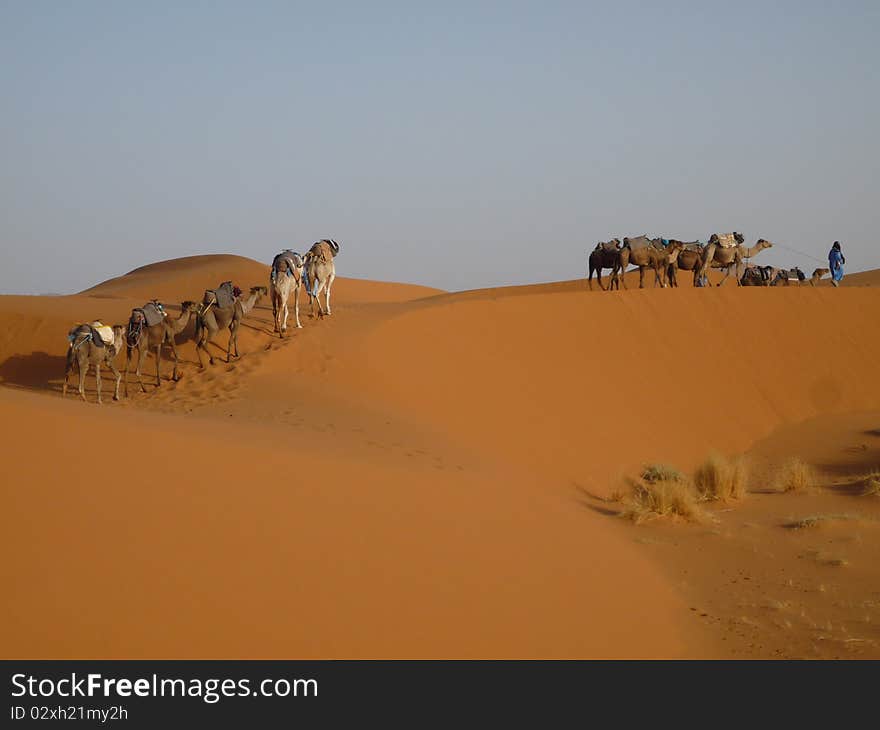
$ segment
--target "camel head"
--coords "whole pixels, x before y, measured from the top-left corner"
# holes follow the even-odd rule
[[[198,305],[195,301],[186,300],[181,303],[181,314],[192,313],[196,313],[198,310]]]
[[[757,240],[755,247],[761,250],[773,247],[772,243],[762,238]]]
[[[263,286],[252,286],[250,289],[250,295],[256,295],[256,299],[257,301],[262,297],[267,295],[268,291],[267,287]]]
[[[112,326],[113,336],[113,342],[112,346],[115,353],[121,352],[125,345],[127,340],[127,326],[125,325],[116,324]]]

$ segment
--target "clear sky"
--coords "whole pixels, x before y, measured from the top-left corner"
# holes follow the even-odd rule
[[[880,267],[880,248],[875,242],[880,196],[880,1],[530,2],[113,2],[0,1],[0,293],[72,292],[149,262],[198,253],[235,253],[267,261],[281,248],[303,249],[324,236],[339,241],[338,275],[406,281],[456,289],[573,278],[585,275],[587,252],[600,239],[643,234],[704,240],[713,232],[742,231],[750,244],[761,236],[824,260],[832,240],[841,240],[850,271]],[[819,262],[777,247],[760,260],[812,269]]]

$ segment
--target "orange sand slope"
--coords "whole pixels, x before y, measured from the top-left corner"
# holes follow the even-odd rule
[[[687,469],[713,448],[738,452],[781,425],[829,413],[880,408],[878,290],[874,288],[679,289],[588,293],[584,281],[450,294],[404,285],[337,279],[332,318],[310,319],[283,341],[273,335],[268,302],[260,303],[240,337],[242,360],[198,370],[191,341],[179,337],[184,379],[172,384],[165,361],[161,387],[102,408],[59,397],[67,327],[83,318],[119,322],[146,298],[193,299],[225,278],[245,288],[266,282],[268,266],[238,257],[197,257],[148,266],[72,297],[0,297],[0,380],[12,388],[0,389],[4,420],[4,585],[16,587],[2,609],[3,653],[9,657],[454,657],[715,656],[722,650],[628,532],[584,505],[583,490],[603,494],[645,460],[671,461]],[[95,472],[95,451],[110,459],[110,472]]]

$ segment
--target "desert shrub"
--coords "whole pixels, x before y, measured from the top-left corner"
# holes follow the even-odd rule
[[[699,498],[706,501],[721,501],[738,500],[745,496],[748,479],[748,471],[746,461],[742,458],[727,459],[719,454],[711,454],[697,469],[694,474],[694,485]]]
[[[862,488],[860,492],[860,496],[880,496],[880,470],[875,470],[875,471],[865,476],[862,482]]]
[[[664,464],[651,464],[644,467],[641,477],[646,483],[653,483],[666,481],[677,482],[681,482],[685,481],[685,476],[675,468]]]
[[[816,486],[817,481],[815,473],[812,467],[801,460],[797,458],[791,458],[783,464],[776,476],[775,482],[775,486],[778,491],[787,492],[794,492],[807,491]]]
[[[818,514],[790,520],[782,526],[791,529],[803,529],[819,527],[824,524],[845,521],[857,521],[861,519],[859,515],[844,513],[831,513],[827,514]]]
[[[632,482],[632,492],[624,498],[622,515],[636,523],[660,517],[681,518],[690,521],[703,521],[706,516],[704,510],[700,507],[698,497],[691,483],[683,479],[663,479],[654,481]]]

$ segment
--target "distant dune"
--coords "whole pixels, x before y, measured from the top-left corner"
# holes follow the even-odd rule
[[[713,626],[695,621],[692,604],[667,569],[601,506],[604,499],[646,461],[672,462],[689,470],[712,449],[733,454],[805,420],[880,409],[879,271],[849,275],[850,288],[692,288],[639,290],[631,273],[628,292],[588,292],[585,280],[450,293],[419,286],[339,278],[333,288],[334,314],[320,321],[309,317],[283,341],[272,333],[270,302],[263,301],[242,328],[240,361],[198,370],[192,342],[180,337],[183,379],[172,384],[167,361],[161,387],[114,404],[99,407],[60,397],[67,329],[78,321],[124,322],[131,308],[155,296],[174,306],[229,278],[243,288],[267,282],[269,266],[240,256],[195,256],[152,264],[68,297],[0,297],[0,399],[4,415],[4,585],[14,587],[1,608],[3,657],[123,657],[332,658],[357,657],[692,657],[729,655],[731,646]]]

